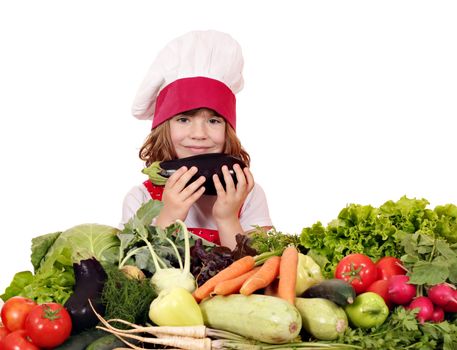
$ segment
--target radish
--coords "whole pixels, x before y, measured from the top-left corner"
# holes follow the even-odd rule
[[[454,289],[452,289],[449,285],[445,283],[441,283],[432,287],[429,289],[427,294],[434,304],[440,306],[444,307],[447,304],[453,299],[453,295]]]
[[[452,293],[452,295],[447,304],[443,307],[445,312],[456,313],[457,311],[457,290],[453,290]]]
[[[443,309],[439,306],[435,306],[431,317],[430,320],[431,322],[438,323],[439,323],[445,320],[444,319],[445,314]]]
[[[408,283],[409,277],[405,275],[394,275],[389,278],[388,283],[388,295],[391,302],[398,305],[404,305],[409,303],[413,299],[416,294],[416,286]]]
[[[417,312],[416,317],[422,325],[425,321],[429,321],[433,314],[434,310],[434,306],[432,302],[428,297],[424,296],[419,296],[421,297],[414,298],[414,300],[409,304],[408,309],[412,310],[415,309],[419,309],[418,314]]]

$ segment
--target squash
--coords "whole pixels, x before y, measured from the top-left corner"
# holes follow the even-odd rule
[[[257,294],[247,296],[239,294],[233,294],[228,296],[217,296],[203,300],[200,305],[205,325],[212,328],[228,331],[259,341],[272,344],[280,344],[293,341],[299,334],[302,324],[302,320],[299,312],[296,307],[284,300],[276,297]]]
[[[340,334],[344,332],[348,326],[348,320],[345,311],[335,303],[327,299],[321,298],[296,298],[295,305],[299,311],[302,319],[303,328],[311,335],[320,340],[335,340]]]

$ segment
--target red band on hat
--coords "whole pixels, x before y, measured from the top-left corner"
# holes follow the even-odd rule
[[[153,120],[152,129],[165,121],[180,113],[198,108],[207,108],[213,110],[223,117],[236,130],[236,100],[235,96],[228,86],[217,80],[205,77],[191,77],[176,80],[165,87],[158,95]]]

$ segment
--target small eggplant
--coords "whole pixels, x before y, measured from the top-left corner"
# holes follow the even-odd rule
[[[239,164],[242,168],[247,167],[242,160],[236,157],[221,153],[208,153],[184,158],[165,161],[161,161],[160,166],[161,170],[159,174],[165,178],[169,177],[182,166],[186,166],[188,168],[195,166],[198,168],[198,172],[189,180],[188,184],[192,183],[201,176],[205,176],[206,180],[204,184],[206,195],[216,195],[216,189],[215,189],[212,177],[215,173],[218,175],[225,190],[225,183],[221,169],[223,165],[227,166],[235,184],[237,183],[236,175],[233,169],[234,164]]]
[[[72,334],[77,334],[84,330],[95,327],[99,321],[92,309],[89,303],[90,300],[94,308],[99,314],[104,315],[105,308],[101,301],[101,295],[107,276],[101,264],[94,258],[82,260],[78,263],[74,263],[73,267],[75,275],[75,287],[74,292],[66,302],[64,306],[70,314],[72,321]]]

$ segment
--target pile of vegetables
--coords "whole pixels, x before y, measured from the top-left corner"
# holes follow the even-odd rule
[[[106,225],[92,224],[85,224],[76,226],[65,231],[48,234],[32,238],[31,261],[35,272],[25,271],[16,273],[10,285],[0,297],[5,301],[16,295],[27,297],[39,303],[50,302],[56,302],[64,304],[73,292],[75,282],[73,264],[83,259],[94,258],[103,263],[111,264],[116,261],[119,247],[118,229]]]
[[[429,209],[427,200],[402,197],[397,201],[388,201],[378,208],[367,205],[352,204],[342,209],[337,218],[325,226],[319,222],[303,229],[301,235],[293,235],[273,230],[266,232],[259,227],[249,236],[237,235],[237,248],[218,247],[188,232],[183,222],[178,221],[163,230],[150,224],[159,213],[163,205],[157,201],[151,201],[142,206],[122,230],[99,224],[78,225],[66,231],[40,236],[33,239],[31,260],[35,271],[18,272],[2,297],[5,302],[2,312],[3,325],[0,329],[0,349],[11,349],[18,344],[1,340],[14,335],[15,342],[26,342],[30,348],[83,349],[170,347],[177,349],[343,349],[457,349],[457,207],[451,204]],[[47,308],[46,322],[57,322],[65,318],[59,313],[67,312],[72,327],[64,339],[51,346],[33,340],[33,332],[24,325],[15,330],[5,314],[16,298],[24,298],[31,307]],[[61,306],[57,309],[47,307],[52,304]]]
[[[47,303],[37,304],[33,300],[19,296],[15,296],[7,300],[3,306],[1,312],[2,325],[0,328],[0,345],[2,349],[7,350],[14,349],[37,350],[41,348],[55,348],[67,340],[70,335],[72,328],[72,321],[69,314],[62,304],[54,303]]]
[[[351,204],[341,210],[337,217],[326,226],[318,222],[309,227],[303,228],[300,238],[300,243],[305,249],[309,250],[308,254],[316,258],[324,268],[325,277],[331,277],[339,261],[350,253],[364,253],[375,261],[385,256],[400,257],[404,255],[407,242],[403,242],[404,239],[411,240],[418,236],[440,239],[450,245],[457,243],[457,206],[451,204],[436,206],[433,210],[428,208],[429,202],[424,199],[410,199],[404,196],[397,201],[387,201],[378,208],[367,205]],[[437,261],[426,264],[426,268],[431,268],[430,275],[443,266],[438,266],[441,259]],[[446,266],[446,270],[457,268],[457,261],[453,260]]]
[[[352,327],[339,337],[341,341],[371,349],[383,348],[388,349],[404,348],[421,349],[454,349],[457,345],[457,326],[455,309],[457,276],[457,206],[450,204],[436,207],[432,210],[427,207],[429,201],[402,197],[397,202],[389,201],[377,208],[352,204],[343,209],[336,218],[325,227],[319,222],[309,227],[304,228],[300,237],[302,246],[320,263],[327,278],[336,277],[350,282],[357,294],[353,304],[345,307],[346,312],[350,319]],[[366,305],[374,309],[371,315],[359,312]],[[440,300],[434,293],[439,290]]]

